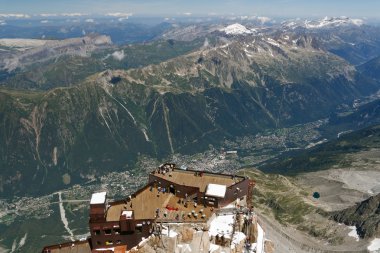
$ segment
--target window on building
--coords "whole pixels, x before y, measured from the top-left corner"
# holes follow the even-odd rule
[[[97,245],[101,245],[101,242],[99,241],[97,241]]]
[[[108,229],[104,229],[104,234],[107,235],[111,235],[112,234],[112,230],[107,228]]]
[[[121,244],[121,240],[117,240],[116,243],[116,244],[120,245],[118,244]]]
[[[100,229],[94,229],[93,232],[95,235],[100,235],[101,233]]]
[[[115,228],[114,231],[115,234],[120,234],[121,231],[120,228]]]
[[[109,245],[113,245],[113,241],[112,240],[108,240],[108,242],[107,240],[105,244],[108,246]]]

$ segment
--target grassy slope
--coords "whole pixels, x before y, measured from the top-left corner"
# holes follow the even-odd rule
[[[328,216],[313,204],[311,189],[305,188],[297,184],[295,178],[272,174],[265,174],[258,170],[254,169],[246,169],[244,174],[250,177],[256,181],[256,185],[253,194],[253,199],[255,208],[265,215],[275,219],[285,226],[291,226],[308,234],[318,239],[323,239],[333,244],[338,244],[344,239],[337,232],[336,224],[328,220]]]

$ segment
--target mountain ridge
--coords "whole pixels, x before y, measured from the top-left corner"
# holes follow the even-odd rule
[[[0,130],[6,134],[0,138],[3,173],[1,177],[2,194],[27,192],[36,193],[43,187],[47,192],[64,186],[68,181],[73,184],[109,171],[130,169],[140,155],[154,155],[160,160],[174,153],[193,153],[206,149],[210,145],[220,145],[222,140],[278,127],[289,126],[323,118],[335,111],[342,104],[351,104],[354,99],[377,91],[379,87],[377,83],[365,78],[351,65],[335,55],[316,47],[312,37],[305,36],[295,43],[289,38],[278,39],[253,37],[217,41],[200,49],[159,63],[136,69],[104,71],[90,76],[75,86],[28,94],[29,91],[1,89],[2,99],[0,103]],[[63,180],[62,175],[69,175],[71,180]]]

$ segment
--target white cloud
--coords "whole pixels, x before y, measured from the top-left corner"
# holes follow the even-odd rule
[[[126,13],[116,12],[114,13],[107,13],[106,16],[109,16],[122,18],[128,19],[127,18],[133,15],[133,13]]]
[[[44,23],[49,23],[49,21],[47,20],[41,20],[40,23],[46,24]]]
[[[271,18],[267,17],[257,17],[257,21],[258,20],[263,24],[268,22],[271,21]]]
[[[120,61],[125,58],[124,50],[120,50],[122,51],[114,51],[116,52],[112,53],[112,57],[116,60]]]
[[[0,17],[5,18],[30,18],[30,15],[26,14],[18,13],[12,13],[8,14],[0,14]]]
[[[85,22],[90,23],[94,23],[95,21],[96,20],[89,18],[91,19],[86,19]]]
[[[2,26],[6,25],[6,22],[4,20],[0,20],[0,26]]]
[[[88,14],[78,13],[62,13],[58,15],[62,16],[75,17],[81,16],[85,16]]]
[[[52,13],[42,13],[37,16],[46,17],[54,17],[58,16],[58,14]]]
[[[88,14],[80,13],[39,13],[41,14],[37,14],[33,16],[48,17],[73,17],[88,16]]]
[[[183,15],[190,16],[193,14],[189,12],[185,12],[184,14],[183,12]]]

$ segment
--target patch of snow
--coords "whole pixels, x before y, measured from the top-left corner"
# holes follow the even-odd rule
[[[276,41],[271,38],[267,38],[267,42],[272,45],[277,46],[275,47],[280,47],[280,44]]]
[[[177,236],[179,234],[173,230],[170,230],[169,232],[168,228],[164,227],[164,229],[162,231],[162,235],[168,236],[168,237],[172,238]]]
[[[298,25],[296,22],[292,21],[290,22],[284,23],[284,26],[290,28],[295,29]]]
[[[260,225],[258,224],[257,223],[258,232],[257,243],[257,247],[256,252],[259,253],[264,253],[264,231]]]
[[[248,29],[244,26],[238,23],[237,23],[230,25],[220,30],[220,31],[224,32],[229,35],[239,35],[246,34],[250,34],[254,33],[252,31]]]
[[[209,234],[210,236],[214,236],[218,235],[220,236],[224,235],[225,238],[231,238],[231,234],[233,230],[233,228],[234,220],[235,216],[231,214],[232,215],[220,215],[211,221],[210,225]]]
[[[367,248],[370,252],[380,252],[380,238],[376,238],[372,240],[370,244]]]
[[[221,208],[224,209],[228,209],[235,208],[236,207],[235,202],[233,202]]]
[[[220,247],[221,246],[210,243],[209,252],[211,253],[215,252],[219,252]]]
[[[240,242],[246,239],[246,235],[245,234],[241,232],[238,232],[234,234],[232,241],[232,243],[236,245],[239,244],[240,244]]]
[[[352,237],[356,239],[356,241],[359,241],[359,236],[357,232],[356,226],[350,226],[347,228],[351,229],[351,232],[348,233],[348,236]]]

